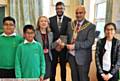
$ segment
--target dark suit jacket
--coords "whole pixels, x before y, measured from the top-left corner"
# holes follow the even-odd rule
[[[91,62],[92,58],[92,46],[94,42],[95,36],[95,32],[96,26],[88,21],[86,20],[85,20],[82,25],[81,27],[82,29],[82,26],[86,24],[87,23],[89,23],[89,25],[84,29],[79,32],[78,33],[77,38],[75,44],[75,59],[78,65],[82,65],[89,64]],[[72,38],[72,33],[73,33],[72,29],[67,30],[70,32],[68,32],[69,42],[70,42]],[[76,21],[72,22],[76,24]],[[70,24],[69,24],[69,26],[72,26]],[[72,27],[70,27],[68,27],[70,28]]]
[[[112,43],[111,57],[111,66],[110,73],[113,75],[119,70],[120,66],[120,40],[119,40],[115,38],[113,38]],[[103,56],[105,52],[105,51],[104,47],[106,42],[106,38],[102,38],[104,39],[100,39],[97,43],[96,50],[95,59],[96,57],[96,63],[97,71],[100,75],[101,74],[103,73],[102,64]]]
[[[50,27],[53,33],[54,39],[54,41],[58,39],[60,36],[61,35],[66,35],[67,33],[68,26],[68,22],[72,21],[71,20],[69,17],[63,16],[63,18],[61,28],[59,32],[57,21],[57,16],[53,16],[53,17],[48,18],[50,19]]]

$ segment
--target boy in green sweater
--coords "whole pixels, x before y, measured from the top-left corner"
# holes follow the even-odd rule
[[[14,18],[13,18],[9,16],[7,18],[6,16],[3,20],[3,32],[0,36],[0,78],[15,78],[15,57],[16,51],[18,44],[20,44],[23,40],[23,38],[15,34],[17,33],[14,32],[15,28],[15,22]]]
[[[35,35],[35,31],[33,26],[31,25],[25,25],[23,29],[24,37],[25,38],[24,42],[19,45],[17,49],[16,56],[15,65],[15,69],[16,77],[19,78],[40,78],[40,81],[43,81],[43,79],[45,72],[45,61],[44,56],[43,49],[40,43],[35,41],[34,39]]]

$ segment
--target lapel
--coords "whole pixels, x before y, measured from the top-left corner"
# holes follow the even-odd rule
[[[84,31],[85,27],[84,25],[89,22],[85,19],[82,24],[80,28],[80,32],[79,30],[78,35],[83,29]],[[77,20],[74,20],[73,23],[74,26],[73,26],[75,29],[77,22]],[[88,24],[87,26],[89,26]],[[86,32],[86,31],[85,30],[85,32]]]
[[[113,37],[112,42],[111,54],[112,56],[114,53],[114,51],[116,44],[117,39],[115,37],[114,39]]]
[[[104,55],[105,51],[106,51],[104,47],[105,47],[106,39],[106,37],[102,39],[101,42],[102,42],[101,45],[102,54]],[[116,44],[116,40],[113,36],[112,42],[111,55],[113,55],[115,46]]]
[[[84,28],[84,25],[88,23],[89,22],[85,19],[81,27],[81,29]]]
[[[74,22],[75,26],[77,24],[77,20],[75,20]]]
[[[117,51],[116,45],[117,39],[115,38],[113,38],[112,42],[111,55],[111,63],[115,65],[116,64],[116,60],[118,56]],[[115,52],[115,50],[116,50],[116,51]],[[113,67],[113,66],[112,65],[112,67]]]
[[[64,25],[65,17],[64,15],[61,23],[61,27],[65,27],[62,25]]]
[[[39,40],[42,46],[43,46],[42,36],[41,35],[39,31],[38,32],[39,36],[38,34],[39,38]]]
[[[104,47],[105,47],[106,39],[106,37],[104,37],[101,41],[101,45],[100,52],[103,52],[101,53],[103,57],[104,54],[105,52],[106,51]]]
[[[84,25],[89,22],[85,19],[82,25],[81,26],[82,29],[83,25]],[[77,20],[72,21],[74,22],[74,23],[76,27],[77,21]]]
[[[57,16],[55,16],[54,23],[55,21],[56,27],[57,25]]]
[[[82,25],[82,26],[87,23],[89,22],[85,19]]]
[[[50,33],[48,33],[48,38],[49,46],[51,46],[52,40],[52,34]]]
[[[52,41],[52,34],[50,33],[48,33],[48,37],[49,47],[51,45]],[[42,37],[39,31],[39,35],[37,36],[39,36],[39,40],[42,46],[43,46],[43,42]]]
[[[54,21],[55,27],[54,27],[56,31],[59,31],[58,27],[57,18],[57,14],[54,18]]]

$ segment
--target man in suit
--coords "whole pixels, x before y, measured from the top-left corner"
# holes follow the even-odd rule
[[[70,26],[68,31],[69,31],[68,35],[69,39],[69,45],[68,43],[67,47],[69,50],[69,61],[71,69],[71,71],[72,81],[89,81],[88,72],[89,74],[90,65],[92,58],[92,46],[94,42],[95,36],[95,28],[96,28],[94,24],[90,23],[89,21],[85,19],[85,12],[86,14],[85,7],[82,5],[78,7],[77,8],[75,12],[76,16],[76,20],[72,22],[69,26]]]
[[[67,40],[67,36],[65,35],[67,35],[68,23],[69,22],[72,20],[68,17],[64,15],[65,6],[64,3],[60,2],[57,2],[55,8],[56,6],[56,14],[58,14],[54,16],[49,18],[50,20],[50,26],[53,33],[53,37],[54,37],[53,41],[56,42],[56,46],[55,49],[52,50],[52,58],[53,56],[51,71],[51,77],[50,81],[55,81],[56,69],[56,67],[59,60],[61,71],[61,81],[66,81],[66,68],[67,56],[66,54],[67,50],[65,46],[65,41],[63,40]]]

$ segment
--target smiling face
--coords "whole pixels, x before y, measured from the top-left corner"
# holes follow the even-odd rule
[[[58,16],[62,16],[64,13],[65,8],[64,7],[63,5],[57,5],[56,8],[56,12]]]
[[[35,36],[35,32],[31,29],[27,29],[25,33],[24,34],[25,39],[30,42],[32,42],[33,41]]]
[[[3,25],[4,33],[8,35],[12,34],[13,32],[14,34],[15,25],[13,21],[7,20],[3,23]]]
[[[76,9],[75,13],[76,15],[76,19],[79,21],[81,21],[85,18],[85,14],[86,12],[84,6],[80,6]]]
[[[113,25],[108,25],[107,27],[106,25],[105,31],[105,35],[107,38],[111,38],[111,40],[114,36],[116,32],[116,31]]]
[[[45,29],[49,26],[48,19],[46,17],[42,16],[39,18],[39,27],[43,29]]]

